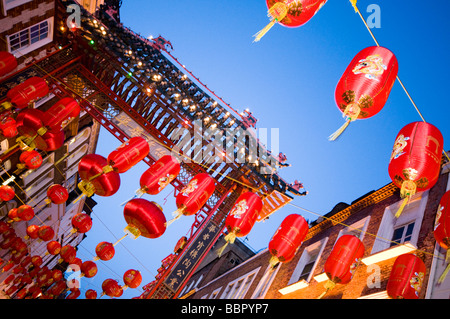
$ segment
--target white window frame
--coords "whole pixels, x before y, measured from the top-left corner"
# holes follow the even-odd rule
[[[354,235],[360,239],[362,241],[366,232],[370,220],[370,216],[368,216],[352,224],[345,227],[345,228],[341,229],[339,233],[336,241],[342,236],[346,234],[349,234]],[[360,228],[360,231],[356,230]]]
[[[403,200],[401,200],[385,208],[385,209],[374,244],[372,247],[371,255],[362,259],[363,264],[369,265],[396,257],[402,254],[408,253],[417,249],[417,242],[422,223],[424,213],[428,199],[429,190],[414,194],[400,216],[396,219],[395,215]],[[413,233],[409,242],[390,247],[393,234],[395,228],[414,222],[415,223]]]
[[[53,38],[54,16],[49,18],[41,21],[33,25],[23,29],[11,35],[6,36],[7,39],[8,51],[12,53],[15,57],[20,57],[45,45],[52,42]],[[34,26],[41,24],[46,21],[48,25],[47,37],[32,44],[28,44],[28,45],[21,48],[13,51],[10,42],[10,38],[14,35],[21,32],[25,31],[26,29],[30,30]]]
[[[264,299],[265,296],[270,287],[278,272],[281,267],[282,263],[278,263],[278,264],[275,268],[270,265],[267,267],[263,275],[258,284],[251,297],[251,299]]]
[[[284,295],[298,290],[307,287],[312,280],[314,272],[322,255],[324,248],[325,248],[329,238],[326,237],[308,246],[304,249],[295,269],[292,274],[287,286],[279,290],[280,293]],[[311,252],[318,251],[317,257],[311,270],[309,275],[305,281],[305,279],[299,280],[305,266],[310,262]]]
[[[259,268],[253,270],[242,276],[230,282],[226,287],[220,298],[221,299],[243,299],[248,290],[255,279],[257,273],[261,267],[257,267]],[[236,285],[239,283],[239,286]]]
[[[33,0],[10,0],[10,2],[7,1],[9,0],[2,0],[3,15],[5,16],[7,15],[7,11],[12,9],[23,4],[28,3],[26,2],[30,2]]]

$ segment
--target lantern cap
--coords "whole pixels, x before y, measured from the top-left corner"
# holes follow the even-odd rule
[[[124,231],[127,235],[129,235],[128,234],[133,236],[133,239],[137,239],[140,235],[141,237],[141,230],[140,232],[139,228],[132,224],[128,224],[125,228]]]
[[[78,182],[78,187],[82,192],[82,193],[88,197],[90,197],[94,195],[95,191],[95,187],[90,181],[82,180],[79,184]]]

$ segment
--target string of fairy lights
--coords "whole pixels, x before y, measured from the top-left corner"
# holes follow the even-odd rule
[[[328,217],[292,203],[287,203],[291,206],[295,208],[306,212],[332,221],[337,224],[362,232],[368,235],[400,246],[401,244],[386,238],[383,238],[376,234],[372,234],[366,231],[359,229],[338,221],[334,221],[332,217]],[[62,85],[72,93],[77,95],[81,99],[85,100],[81,95],[73,90],[64,83],[60,81],[44,70],[37,63],[33,63],[36,67],[40,68],[42,72]],[[397,79],[421,118],[425,123],[425,120],[422,114],[402,82],[397,75]],[[356,5],[352,0],[350,0],[355,10],[360,16],[378,47],[379,44]],[[417,249],[417,251],[431,256],[438,259],[444,260],[445,259],[432,253],[423,250]],[[233,182],[241,184],[245,187],[251,189],[255,189],[248,185],[232,178],[224,174],[224,178],[232,179]],[[129,251],[123,243],[121,243],[132,257],[136,259],[149,273],[153,273],[150,270],[146,269],[144,264],[135,256]],[[119,275],[105,263],[100,263],[115,276],[120,278],[122,276]],[[95,216],[104,226],[115,237],[113,233],[103,221],[96,215],[92,212]],[[28,197],[26,193],[14,179],[12,179],[17,187]],[[55,163],[52,163],[59,173],[64,177],[63,173]],[[35,216],[41,224],[46,224],[38,217],[39,210]],[[156,140],[158,144],[171,150],[168,146]],[[25,204],[21,198],[17,194],[15,195],[23,205]],[[89,254],[94,255],[81,245],[77,245],[82,248]],[[11,177],[3,165],[2,170],[10,177]],[[448,154],[444,150],[444,156],[450,161]],[[198,165],[207,166],[199,162],[198,161]],[[29,197],[33,203],[35,198]],[[187,156],[183,154],[177,154],[181,156]],[[4,183],[6,181],[0,176]],[[88,282],[89,286],[94,284]],[[92,102],[88,101],[87,102],[92,105]],[[100,109],[97,105],[93,106]],[[21,55],[20,51],[17,52]]]

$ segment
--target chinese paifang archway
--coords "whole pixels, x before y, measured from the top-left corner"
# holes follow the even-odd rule
[[[149,154],[142,160],[150,166],[179,145],[171,137],[178,129],[183,128],[193,131],[195,121],[202,121],[203,128],[234,129],[245,130],[254,126],[256,120],[251,114],[241,115],[227,104],[193,76],[188,77],[180,62],[169,53],[171,44],[161,37],[151,40],[143,38],[120,24],[118,14],[111,15],[107,7],[103,5],[94,17],[82,8],[81,27],[69,30],[55,27],[55,41],[61,45],[60,49],[32,66],[37,74],[47,81],[51,93],[60,98],[77,95],[81,109],[86,112],[123,143],[136,136],[146,136],[151,148]],[[184,162],[180,155],[180,173],[169,182],[175,189],[175,195],[184,189],[195,175],[209,173],[215,180],[215,191],[198,212],[182,250],[172,255],[164,270],[154,282],[145,285],[144,298],[177,298],[188,280],[225,228],[225,218],[240,195],[247,191],[256,191],[263,201],[263,207],[257,218],[260,222],[291,201],[294,196],[303,196],[307,193],[277,175],[276,169],[284,163],[276,154],[272,154],[250,133],[246,142],[234,145],[234,154],[243,160],[225,161],[216,161],[209,155],[200,157],[192,150],[182,150],[181,155],[188,154],[192,160]],[[198,254],[196,260],[190,260],[188,268],[185,261],[190,251],[207,231],[211,239]],[[76,2],[70,1],[57,1],[56,21],[63,24],[67,17],[67,6]],[[86,181],[81,181],[84,186],[93,184],[98,176],[92,176]],[[96,192],[85,186],[83,193],[88,196]],[[184,277],[174,275],[182,264]],[[250,145],[257,145],[258,153],[251,153]],[[203,150],[212,142],[203,138]],[[133,129],[123,123],[134,123]]]

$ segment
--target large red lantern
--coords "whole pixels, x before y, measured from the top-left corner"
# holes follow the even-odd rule
[[[7,109],[12,108],[10,107],[14,106],[21,109],[26,107],[31,103],[45,96],[49,93],[49,89],[47,84],[45,80],[39,77],[32,77],[10,89],[7,94],[8,101],[3,103],[2,106]]]
[[[346,120],[344,124],[340,129],[330,136],[330,140],[336,140],[352,121],[359,119],[367,119],[379,113],[386,103],[397,76],[398,70],[398,62],[394,54],[389,50],[383,47],[375,46],[371,46],[360,51],[353,59],[348,66],[338,83],[335,92],[335,97],[336,103],[343,116]]]
[[[213,178],[206,173],[199,173],[192,178],[188,184],[177,194],[176,199],[176,205],[178,209],[173,214],[175,218],[167,223],[169,224],[183,215],[188,216],[195,214],[206,204],[207,200],[211,197],[214,192],[215,188],[215,182]]]
[[[143,137],[137,136],[131,138],[109,154],[107,159],[108,163],[115,171],[119,173],[123,173],[127,171],[147,156],[150,150],[148,142]]]
[[[160,206],[154,202],[149,201],[141,198],[131,199],[125,206],[123,213],[124,213],[124,217],[128,225],[125,229],[125,232],[132,234],[135,239],[141,235],[147,238],[157,238],[164,234],[166,227],[166,219]]]
[[[268,16],[271,20],[267,26],[255,34],[255,42],[259,41],[277,22],[286,27],[292,28],[301,26],[308,22],[320,9],[328,0],[266,0],[266,4],[268,9]]]
[[[31,255],[31,262],[33,266],[34,266],[36,270],[37,269],[42,265],[43,261],[41,256],[37,255],[33,255],[32,257]]]
[[[443,148],[443,137],[441,133],[436,127],[431,124],[423,122],[414,122],[407,125],[401,129],[396,138],[390,160],[388,169],[389,175],[395,185],[400,188],[400,196],[404,199],[396,215],[398,218],[411,197],[418,191],[424,191],[434,186],[439,177],[440,166]]]
[[[76,258],[76,250],[73,246],[69,245],[66,245],[62,247],[60,251],[60,255],[61,259],[58,261],[62,262],[62,261],[66,262],[70,264],[74,262]]]
[[[107,279],[103,281],[102,285],[102,289],[103,291],[102,295],[105,294],[110,297],[116,297],[121,294],[122,288],[115,279]]]
[[[31,206],[27,205],[22,205],[18,207],[17,212],[17,216],[23,221],[27,221],[31,220],[34,216],[35,214],[34,210]]]
[[[15,192],[14,188],[8,185],[1,185],[0,188],[0,200],[3,201],[7,201],[12,200],[15,196]]]
[[[118,190],[120,186],[120,175],[115,171],[108,169],[102,169],[105,167],[109,167],[108,164],[107,159],[100,155],[96,154],[87,154],[79,161],[78,170],[79,174],[82,181],[78,185],[79,188],[88,198],[94,194],[105,197],[114,195]]]
[[[98,270],[96,263],[92,261],[86,261],[84,262],[83,262],[80,268],[83,275],[87,278],[91,278],[95,276],[97,274]]]
[[[25,151],[20,154],[19,160],[22,164],[17,164],[18,168],[35,169],[39,168],[42,164],[43,160],[42,157],[38,151],[34,150],[28,150],[30,151]]]
[[[17,129],[20,135],[30,140],[29,145],[32,148],[37,148],[44,151],[52,151],[60,148],[64,144],[65,136],[64,131],[60,130],[47,130],[43,121],[44,112],[38,109],[25,109],[19,113],[16,119]]]
[[[109,242],[104,241],[104,242],[99,243],[96,247],[95,251],[97,256],[93,259],[95,260],[100,260],[107,261],[113,258],[115,254],[115,249],[113,244]]]
[[[124,273],[123,278],[125,285],[123,288],[129,287],[130,288],[138,288],[142,281],[142,277],[141,273],[138,270],[130,269]]]
[[[11,72],[17,67],[17,60],[15,56],[11,53],[6,51],[0,51],[0,77],[2,77]]]
[[[16,120],[12,117],[12,115],[9,111],[2,114],[0,116],[0,129],[1,133],[4,137],[9,138],[15,137],[18,133]]]
[[[92,227],[92,220],[90,216],[84,213],[79,213],[75,215],[74,215],[71,221],[71,222],[73,229],[72,233],[73,232],[85,233],[89,231]]]
[[[404,254],[397,257],[392,268],[388,283],[387,284],[386,290],[389,297],[395,299],[418,299],[425,275],[426,271],[426,267],[424,263],[420,258],[413,254]]]
[[[17,208],[13,208],[8,211],[8,218],[11,219],[7,222],[15,222],[20,221],[20,219],[17,214],[18,209]]]
[[[159,159],[152,165],[141,175],[140,182],[140,189],[138,192],[139,195],[146,193],[146,194],[155,195],[159,193],[169,184],[177,177],[181,169],[180,164],[177,159],[173,156],[169,155],[164,155]]]
[[[51,226],[43,225],[44,226],[40,226],[40,228],[38,231],[38,237],[43,241],[49,241],[53,239],[55,235],[55,233],[52,227]]]
[[[269,243],[268,248],[272,256],[270,263],[271,265],[275,265],[279,262],[285,263],[291,261],[295,255],[295,254],[305,238],[309,230],[309,226],[306,220],[301,215],[295,214],[291,214],[284,219]]]
[[[325,293],[334,288],[336,284],[345,284],[349,283],[353,276],[360,261],[364,254],[365,248],[363,244],[359,238],[353,235],[342,235],[337,241],[325,263],[324,270],[328,278],[329,279],[325,285],[326,290],[319,298],[326,294]]]
[[[54,241],[49,241],[47,244],[47,249],[48,253],[52,255],[56,255],[60,254],[60,253],[62,247],[60,243],[56,241],[52,240]]]
[[[440,201],[435,220],[434,231],[434,236],[437,242],[442,248],[446,250],[446,261],[448,264],[446,268],[443,273],[438,280],[438,283],[442,283],[445,279],[447,275],[450,270],[450,211],[450,191],[447,191],[442,197]]]
[[[225,226],[228,232],[228,233],[224,238],[226,243],[219,251],[219,256],[223,252],[228,243],[233,244],[236,238],[246,236],[250,232],[258,217],[262,209],[263,205],[262,201],[258,195],[252,192],[247,192],[240,195],[227,217],[225,221]]]
[[[48,198],[47,203],[51,202],[58,205],[65,203],[68,199],[69,195],[68,191],[64,186],[57,184],[52,184],[47,190],[47,196]]]
[[[72,120],[77,117],[80,113],[80,107],[77,101],[70,97],[65,97],[60,100],[51,107],[46,111],[44,112],[42,121],[45,125],[45,131],[49,130],[56,130],[60,131]],[[42,135],[42,131],[40,134]]]

